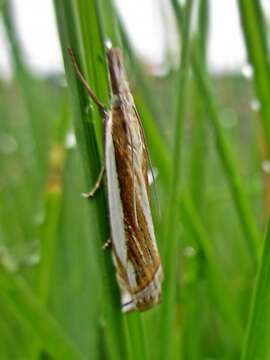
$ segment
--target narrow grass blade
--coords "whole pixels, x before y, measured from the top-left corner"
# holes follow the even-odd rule
[[[67,54],[67,46],[72,47],[83,72],[94,90],[105,104],[108,98],[107,77],[100,25],[100,21],[95,2],[82,0],[75,3],[71,1],[55,1],[55,5],[61,42],[67,77],[69,85],[77,141],[81,154],[87,184],[95,182],[100,169],[99,154],[102,148],[101,141],[102,137],[99,131],[94,132],[93,119],[98,129],[102,128],[100,119],[96,111],[86,112],[89,107],[89,100],[74,73]],[[104,300],[102,305],[104,310],[103,319],[107,355],[112,359],[127,358],[123,319],[120,310],[120,300],[110,253],[105,253],[100,250],[108,237],[108,222],[104,197],[104,193],[101,190],[94,200],[89,202],[89,224],[93,238],[93,249],[100,267],[98,271],[102,285]]]
[[[44,349],[53,357],[74,360],[82,359],[81,354],[67,338],[62,329],[52,316],[48,314],[38,301],[33,292],[29,288],[23,278],[17,275],[10,274],[1,269],[0,271],[1,297],[6,303],[10,310],[11,310],[21,318],[22,318],[25,323],[33,329],[43,343]]]
[[[192,66],[196,79],[207,113],[215,134],[217,150],[225,171],[235,205],[238,213],[241,226],[247,242],[247,248],[253,264],[256,264],[258,257],[258,253],[261,242],[261,238],[256,221],[253,215],[249,204],[247,200],[247,196],[244,190],[241,179],[236,166],[234,160],[231,150],[226,140],[220,124],[218,109],[212,94],[210,84],[204,68],[201,63],[197,52],[195,50],[192,57]]]
[[[56,249],[58,237],[58,232],[62,202],[62,174],[65,162],[65,143],[67,131],[69,123],[69,117],[66,110],[67,106],[66,98],[62,105],[60,114],[56,126],[54,139],[51,146],[48,169],[48,178],[44,194],[44,214],[45,218],[40,230],[40,261],[37,268],[37,279],[36,284],[37,294],[41,302],[46,306],[48,299],[52,266]]]
[[[218,264],[213,250],[213,246],[205,229],[200,219],[197,214],[193,204],[185,194],[182,194],[180,202],[181,202],[182,215],[184,216],[184,222],[189,228],[200,249],[201,248],[206,259],[206,265],[208,269],[207,276],[210,283],[210,289],[213,294],[215,301],[218,305],[220,314],[223,318],[225,323],[229,325],[227,330],[232,332],[234,335],[232,338],[236,348],[241,344],[243,337],[243,327],[240,321],[235,305],[230,300],[230,296],[226,288],[224,277]]]
[[[231,336],[239,340],[242,338],[243,331],[240,319],[235,308],[235,304],[231,302],[231,297],[222,278],[219,279],[219,275],[222,275],[222,271],[220,265],[218,257],[214,255],[211,242],[197,209],[189,202],[190,206],[192,206],[193,212],[191,212],[186,209],[185,200],[178,200],[184,212],[187,213],[186,218],[187,226],[192,230],[192,234],[196,233],[195,239],[197,239],[198,245],[206,259],[206,264],[209,269],[217,269],[217,278],[211,277],[209,282],[214,301],[217,305],[217,307],[222,315],[222,317],[227,323],[229,328],[233,335]],[[170,177],[171,159],[169,151],[166,147],[151,113],[148,108],[148,102],[143,100],[148,97],[145,94],[146,89],[141,89],[139,81],[136,99],[136,104],[141,115],[146,134],[146,138],[149,145],[150,151],[154,165],[158,168],[159,177],[163,186],[167,188],[170,181]],[[129,53],[131,58],[134,62],[134,55],[132,54],[132,50],[129,46]],[[218,285],[217,289],[215,289],[214,283]],[[135,69],[135,65],[132,61],[133,67],[131,68]],[[139,70],[139,68],[136,68],[136,75]],[[129,40],[125,37],[125,43]],[[201,230],[197,231],[199,227]]]
[[[254,72],[254,83],[257,96],[260,102],[260,115],[261,121],[264,131],[264,135],[267,146],[267,155],[270,156],[270,121],[269,123],[270,115],[270,74],[269,61],[267,55],[268,52],[267,47],[267,42],[266,25],[264,21],[261,5],[259,0],[248,1],[242,0],[238,0],[239,12],[243,32],[249,60]]]
[[[259,249],[261,242],[261,236],[255,219],[253,215],[245,193],[243,187],[231,150],[226,140],[222,129],[217,105],[213,96],[207,72],[200,55],[196,46],[192,50],[192,67],[196,82],[202,98],[202,101],[204,105],[215,134],[217,151],[225,171],[232,195],[233,200],[238,214],[243,233],[247,242],[247,248],[251,261],[253,265],[257,263]],[[182,29],[182,19],[183,15],[180,7],[178,7],[177,18],[179,29]]]
[[[176,290],[176,270],[177,262],[176,258],[177,238],[178,234],[177,227],[177,218],[179,211],[179,202],[174,200],[180,196],[180,176],[182,160],[181,155],[181,151],[184,119],[186,112],[186,102],[189,62],[190,26],[193,2],[189,1],[186,6],[182,36],[182,49],[179,75],[176,118],[174,134],[173,149],[173,166],[170,172],[171,176],[170,186],[169,184],[167,211],[164,224],[164,239],[166,239],[165,254],[163,259],[165,276],[166,280],[163,289],[163,304],[161,309],[160,328],[162,341],[160,347],[159,358],[162,359],[166,358],[170,359],[172,354],[173,340],[171,334],[174,330],[174,313],[175,309],[174,302],[174,298]]]
[[[42,110],[43,108],[42,98],[36,97],[36,88],[34,78],[31,74],[25,63],[23,50],[16,27],[13,14],[12,2],[6,1],[4,4],[2,13],[3,17],[3,21],[10,45],[10,51],[12,67],[15,79],[18,86],[28,115],[29,129],[29,136],[36,150],[33,156],[35,157],[36,177],[41,183],[42,179],[42,174],[43,176],[46,162],[46,153],[48,142],[48,137],[44,135],[48,133],[48,122]],[[40,138],[40,126],[42,126],[44,133]],[[40,123],[36,120],[40,118],[44,119]]]
[[[195,81],[193,81],[192,84],[191,96],[193,100],[192,103],[191,130],[191,139],[190,144],[191,148],[188,166],[189,170],[189,176],[188,180],[190,192],[194,202],[198,203],[198,210],[203,214],[203,209],[205,194],[205,179],[207,171],[206,151],[207,145],[207,129],[205,121],[206,115],[200,96],[199,90]],[[201,60],[205,65],[206,59],[206,49],[208,37],[208,0],[201,0],[199,3],[198,20],[197,18],[198,28],[195,39],[196,41],[195,46],[197,46]]]
[[[264,360],[268,359],[270,354],[269,339],[270,328],[269,324],[270,318],[270,289],[269,285],[270,281],[270,223],[269,221],[265,236],[264,245],[256,282],[253,298],[248,324],[245,342],[243,347],[242,360],[253,360],[257,359]]]

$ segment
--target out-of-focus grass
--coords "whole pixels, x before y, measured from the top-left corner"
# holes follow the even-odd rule
[[[261,259],[261,261],[257,276],[253,299],[245,342],[243,348],[242,359],[267,359],[270,353],[268,344],[269,324],[269,305],[270,297],[269,284],[270,264],[270,260],[269,256],[270,252],[270,229],[268,224],[267,230],[265,236],[265,241]]]
[[[253,359],[267,359],[270,350],[267,340],[269,333],[268,326],[262,326],[268,319],[268,233],[262,254],[263,217],[267,216],[265,178],[261,179],[260,161],[268,157],[260,152],[261,145],[268,145],[267,115],[268,111],[266,75],[269,71],[266,28],[260,22],[264,15],[258,3],[239,1],[239,8],[250,61],[254,68],[254,86],[261,105],[259,117],[265,130],[265,139],[254,124],[257,115],[249,107],[254,96],[250,82],[239,74],[210,77],[206,60],[209,2],[201,0],[194,24],[195,32],[189,33],[188,20],[191,1],[184,7],[177,1],[171,0],[183,49],[179,67],[175,71],[167,58],[168,73],[158,77],[150,74],[137,58],[111,1],[79,0],[54,0],[68,86],[68,92],[57,77],[42,79],[34,76],[26,65],[10,7],[6,1],[1,8],[10,48],[10,58],[13,65],[13,80],[9,83],[1,81],[0,116],[0,260],[0,359],[70,358],[75,359],[154,359],[158,358],[192,360],[209,359]],[[86,201],[79,195],[94,184],[103,161],[103,144],[102,125],[97,111],[76,78],[67,55],[67,47],[72,46],[84,75],[105,106],[109,106],[109,91],[103,43],[108,40],[123,49],[125,62],[139,113],[142,118],[151,159],[156,173],[161,216],[153,205],[154,222],[165,273],[162,304],[142,314],[121,315],[118,291],[110,251],[103,251],[102,246],[109,235],[105,187],[100,190],[94,200]],[[250,301],[254,286],[257,261],[260,265],[251,307]]]

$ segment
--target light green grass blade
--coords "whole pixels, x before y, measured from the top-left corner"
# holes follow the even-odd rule
[[[64,333],[63,330],[51,315],[47,313],[45,309],[40,304],[34,294],[29,288],[24,280],[19,276],[12,274],[10,274],[1,269],[0,274],[0,281],[2,292],[1,296],[7,307],[13,312],[15,316],[19,318],[38,335],[39,339],[43,342],[43,345],[46,350],[52,357],[69,359],[72,360],[82,359],[82,355],[80,353],[68,339]]]
[[[207,111],[208,117],[215,133],[217,150],[225,172],[239,218],[245,238],[247,242],[247,249],[253,264],[256,264],[258,257],[258,253],[261,242],[261,238],[256,221],[251,210],[250,205],[247,200],[247,196],[244,190],[242,182],[237,170],[231,150],[227,142],[220,124],[220,120],[217,106],[212,95],[211,89],[207,75],[199,59],[198,53],[194,51],[192,58],[193,69],[200,92],[203,99],[204,105]]]
[[[270,115],[270,76],[269,61],[267,43],[267,37],[264,19],[264,15],[262,11],[260,1],[258,0],[248,1],[242,0],[238,0],[239,14],[240,18],[249,60],[254,72],[254,83],[257,96],[260,102],[260,115],[262,126],[264,130],[264,135],[267,146],[267,154],[269,157],[270,151],[270,121],[269,123]]]
[[[213,254],[213,245],[211,242],[211,237],[207,236],[207,230],[204,225],[198,212],[198,207],[193,207],[189,199],[188,202],[193,209],[192,216],[190,211],[185,210],[186,204],[185,200],[179,200],[179,202],[183,208],[189,215],[187,222],[188,228],[192,223],[192,237],[196,231],[195,237],[198,242],[198,244],[206,258],[208,267],[212,269],[217,269],[217,277],[211,277],[211,271],[209,271],[211,292],[224,321],[226,321],[230,330],[233,334],[233,337],[238,340],[242,338],[242,326],[235,307],[226,288],[223,277],[219,278],[222,272],[221,265],[217,256]],[[136,104],[142,119],[147,140],[150,150],[150,154],[153,164],[158,168],[162,186],[167,189],[170,179],[170,175],[171,159],[170,154],[164,143],[156,123],[153,118],[148,109],[149,102],[144,100],[148,98],[149,94],[145,94],[146,89],[144,86],[141,90],[140,86],[137,91]],[[137,73],[141,70],[137,66],[131,49],[129,46],[129,52],[132,62],[132,69]],[[125,43],[129,40],[125,37]],[[139,79],[143,76],[139,73]],[[198,232],[198,227],[203,230],[199,231]],[[140,80],[137,85],[141,85]],[[215,288],[215,280],[216,282],[217,288]]]
[[[235,304],[229,300],[230,296],[226,288],[223,275],[217,261],[216,256],[213,251],[213,247],[201,220],[196,213],[195,207],[188,197],[183,193],[180,202],[181,200],[182,209],[182,213],[184,217],[184,221],[190,229],[199,246],[202,250],[206,259],[206,265],[208,269],[207,277],[210,284],[210,289],[213,293],[214,300],[218,304],[220,313],[221,315],[229,326],[227,330],[231,331],[234,335],[233,341],[234,341],[236,348],[242,342],[243,334],[243,328],[239,318]]]
[[[243,347],[242,360],[265,360],[269,358],[270,350],[268,338],[269,339],[270,328],[269,324],[270,318],[270,289],[269,285],[270,281],[270,223],[269,221],[265,236],[264,245],[256,282],[248,324],[245,342]]]
[[[161,308],[160,323],[160,335],[163,340],[160,345],[159,356],[160,359],[171,358],[174,345],[174,339],[170,336],[174,328],[175,314],[175,310],[174,306],[175,302],[177,265],[176,255],[178,233],[177,228],[177,218],[179,211],[179,202],[174,200],[180,196],[180,175],[182,167],[182,153],[183,129],[186,112],[187,90],[188,79],[189,61],[190,27],[193,4],[190,0],[186,5],[182,38],[181,60],[180,65],[178,85],[177,107],[174,132],[172,163],[172,168],[170,172],[170,180],[168,192],[168,196],[167,209],[164,224],[164,234],[163,238],[167,240],[164,248],[165,250],[163,260],[165,279],[163,290],[163,303]]]
[[[210,122],[215,134],[217,151],[224,169],[232,195],[233,200],[238,214],[241,227],[247,243],[247,250],[253,264],[256,264],[258,257],[258,253],[261,242],[261,237],[257,223],[254,217],[247,199],[247,195],[245,194],[242,182],[240,177],[230,148],[226,140],[221,124],[218,108],[211,89],[210,82],[206,69],[202,62],[199,51],[196,46],[195,46],[192,52],[192,67],[196,82],[201,95],[202,101],[205,107]],[[176,16],[180,30],[182,26],[182,17],[181,10],[180,8],[176,15]]]

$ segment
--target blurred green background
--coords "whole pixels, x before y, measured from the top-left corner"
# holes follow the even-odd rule
[[[172,11],[181,48],[178,67],[168,53],[164,74],[157,74],[136,55],[123,24],[111,0],[55,0],[54,5],[66,74],[54,74],[44,77],[32,72],[25,59],[10,1],[0,1],[1,16],[8,41],[12,75],[10,80],[0,79],[0,350],[0,359],[181,359],[185,360],[242,359],[259,360],[270,359],[270,236],[265,230],[270,208],[270,102],[269,33],[268,20],[258,0],[238,0],[238,9],[247,54],[248,76],[238,73],[211,73],[207,65],[208,24],[211,4],[206,0],[168,1]],[[83,73],[103,103],[109,106],[109,91],[104,50],[105,39],[123,49],[126,68],[138,111],[141,115],[154,171],[160,209],[151,185],[151,200],[154,222],[165,275],[162,304],[144,313],[121,314],[119,297],[110,251],[101,249],[109,235],[106,190],[102,189],[93,201],[87,201],[79,195],[93,186],[102,162],[102,127],[99,116],[73,72],[66,51],[67,46],[73,47]]]

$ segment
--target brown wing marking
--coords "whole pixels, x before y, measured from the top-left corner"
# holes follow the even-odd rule
[[[159,257],[153,243],[142,208],[138,192],[135,193],[135,203],[133,197],[133,189],[136,183],[147,188],[147,161],[144,156],[141,164],[141,168],[136,171],[132,166],[132,153],[134,149],[128,146],[129,142],[129,135],[126,129],[126,123],[121,108],[112,109],[113,122],[112,129],[115,151],[116,165],[117,169],[121,200],[123,205],[124,219],[127,242],[127,252],[128,260],[132,263],[136,279],[136,287],[128,290],[133,294],[140,291],[148,285],[152,280],[156,272],[160,265]],[[126,281],[128,277],[127,274],[123,275],[118,274]],[[134,217],[135,208],[136,206],[137,220]],[[133,173],[135,176],[135,183],[133,180]],[[123,268],[121,272],[126,271]],[[144,153],[146,149],[144,145]]]

